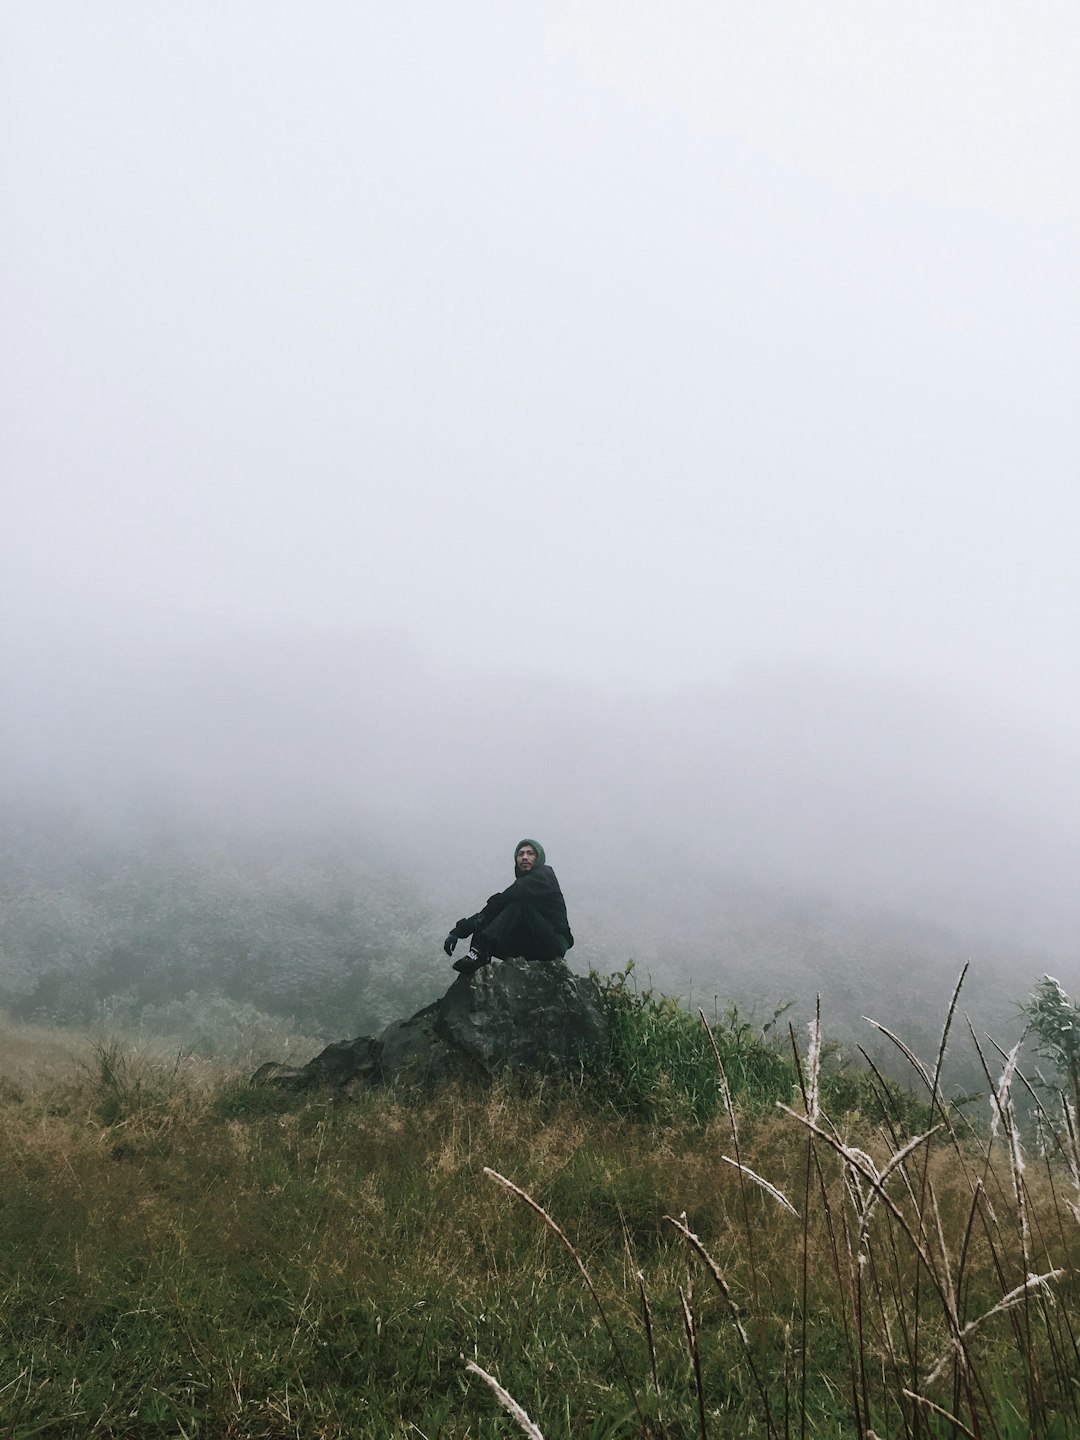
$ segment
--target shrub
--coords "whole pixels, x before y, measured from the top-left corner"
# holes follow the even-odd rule
[[[265,1013],[249,1002],[237,1001],[217,993],[205,994],[189,991],[184,998],[142,1008],[137,1024],[140,1037],[170,1044],[209,1059],[255,1064],[272,1057],[291,1063],[295,1056],[307,1058],[325,1045],[324,1037],[299,1035],[295,1023]]]
[[[1039,1054],[1058,1069],[1067,1087],[1074,1107],[1080,1106],[1080,1007],[1071,1001],[1058,980],[1045,974],[1035,987],[1031,997],[1022,1007]]]
[[[592,1089],[618,1113],[649,1120],[688,1119],[702,1125],[715,1115],[722,1101],[713,1044],[699,1014],[689,1012],[677,999],[638,988],[631,961],[623,971],[604,977],[594,975],[610,1030],[608,1050],[595,1062],[589,1077]],[[796,1082],[794,1063],[766,1036],[783,1010],[778,1010],[760,1033],[733,1008],[709,1022],[733,1095],[745,1105],[760,1105],[790,1099]]]

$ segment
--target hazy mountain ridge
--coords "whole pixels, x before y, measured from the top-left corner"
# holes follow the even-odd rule
[[[28,1012],[83,1007],[107,985],[155,1003],[207,986],[311,1023],[365,1026],[429,1000],[449,980],[439,942],[449,922],[510,880],[510,848],[523,832],[540,836],[563,883],[578,941],[576,967],[620,968],[630,957],[658,986],[726,1005],[795,1000],[804,1012],[817,992],[847,1030],[858,1015],[926,1004],[936,1018],[964,960],[995,1024],[1046,967],[1072,983],[1078,925],[1076,767],[1033,738],[964,714],[962,706],[850,676],[774,672],[661,698],[622,697],[534,680],[437,675],[388,641],[359,638],[81,656],[78,667],[54,656],[11,667],[5,723],[3,997]]]

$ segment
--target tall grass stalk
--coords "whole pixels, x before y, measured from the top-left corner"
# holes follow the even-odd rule
[[[730,1086],[715,1035],[703,1011],[699,1010],[699,1017],[709,1040],[716,1067],[719,1088],[730,1131],[735,1152],[735,1164],[739,1177],[739,1189],[745,1236],[754,1292],[755,1307],[760,1311],[761,1303],[758,1281],[758,1271],[754,1250],[754,1232],[750,1221],[745,1182],[745,1173],[740,1151],[738,1123]]]
[[[767,1387],[764,1383],[754,1358],[753,1351],[739,1308],[731,1289],[716,1263],[698,1236],[690,1230],[684,1220],[666,1216],[667,1220],[686,1240],[703,1262],[725,1301],[747,1364],[760,1398],[765,1421],[767,1435],[771,1437],[776,1434]]]
[[[700,1347],[698,1339],[697,1323],[691,1299],[685,1292],[680,1291],[680,1297],[684,1326],[694,1379],[700,1440],[708,1440],[707,1422]]]
[[[476,1375],[485,1382],[528,1440],[544,1440],[543,1434],[524,1409],[499,1383],[495,1378],[473,1361],[467,1361],[466,1370]]]
[[[621,1349],[615,1336],[606,1312],[592,1279],[578,1251],[560,1226],[537,1201],[522,1188],[486,1165],[483,1173],[523,1201],[545,1224],[557,1237],[574,1261],[596,1306],[601,1321],[610,1341],[614,1356],[644,1433],[647,1427],[635,1387]]]
[[[970,1429],[953,1413],[918,1392],[905,1388],[903,1393],[918,1405],[941,1417],[969,1440],[980,1440],[980,1435]]]

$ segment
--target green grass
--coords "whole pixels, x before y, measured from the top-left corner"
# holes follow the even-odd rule
[[[0,1195],[0,1433],[5,1440],[146,1437],[486,1440],[522,1433],[469,1361],[499,1380],[550,1440],[651,1435],[660,1440],[734,1436],[941,1436],[965,1433],[904,1392],[913,1389],[985,1437],[1080,1434],[1077,1349],[1080,1242],[1068,1167],[1053,1158],[1016,1176],[1005,1149],[943,1129],[896,1170],[860,1233],[857,1145],[880,1169],[930,1111],[925,1103],[848,1070],[821,1082],[822,1105],[848,1098],[814,1134],[774,1103],[802,1110],[802,1087],[791,1051],[730,1016],[715,1036],[734,1099],[729,1115],[718,1092],[715,1056],[701,1023],[659,997],[636,994],[622,977],[607,998],[622,1016],[605,1066],[573,1085],[527,1094],[507,1082],[486,1092],[446,1090],[424,1099],[379,1092],[348,1102],[248,1088],[242,1076],[180,1057],[152,1062],[105,1044],[73,1075],[0,1088],[0,1136],[6,1172]],[[968,1325],[1031,1273],[1058,1267],[1064,1275],[978,1325],[932,1383],[926,1376],[950,1343],[940,1288]],[[737,1137],[743,1164],[776,1185],[801,1213],[797,1218],[729,1163]],[[700,1251],[673,1224],[684,1214]]]

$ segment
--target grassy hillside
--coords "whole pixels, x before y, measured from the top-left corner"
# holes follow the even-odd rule
[[[442,995],[452,976],[441,943],[449,925],[500,884],[500,869],[451,884],[443,865],[410,868],[364,828],[222,836],[196,826],[111,832],[68,814],[13,810],[0,820],[0,1007],[24,1020],[168,1035],[206,1055],[226,1055],[261,1044],[261,1059],[281,1058],[290,1034],[329,1039],[375,1033]],[[964,1000],[1006,1047],[1020,1031],[1018,1002],[1046,969],[1075,982],[1069,966],[1000,939],[978,941],[908,916],[742,881],[728,873],[668,860],[648,866],[623,861],[591,879],[561,872],[578,942],[569,958],[577,971],[616,969],[632,956],[644,981],[706,1009],[768,1015],[775,1004],[794,1001],[793,1014],[807,1020],[819,993],[836,1039],[873,1046],[877,1063],[891,1067],[896,1051],[871,1039],[862,1018],[904,1014],[906,1038],[922,1050],[936,1044],[940,1009],[963,963],[973,960]],[[959,1084],[978,1084],[978,1066],[953,1070]]]
[[[1000,1092],[996,1141],[978,1136],[960,1112],[863,1075],[819,1069],[812,1036],[796,1069],[788,1037],[774,1044],[730,1016],[709,1036],[696,1018],[663,997],[637,995],[617,976],[607,989],[615,1031],[610,1053],[575,1085],[524,1092],[507,1083],[482,1091],[297,1098],[249,1087],[242,1075],[182,1056],[163,1063],[102,1042],[58,1067],[54,1039],[8,1026],[0,1072],[0,1140],[8,1163],[0,1210],[0,1432],[6,1437],[403,1437],[689,1437],[740,1435],[1072,1435],[1080,1422],[1075,1145],[1047,1130],[1026,1161],[1006,1089]],[[495,1383],[526,1410],[533,1428],[512,1416]]]

